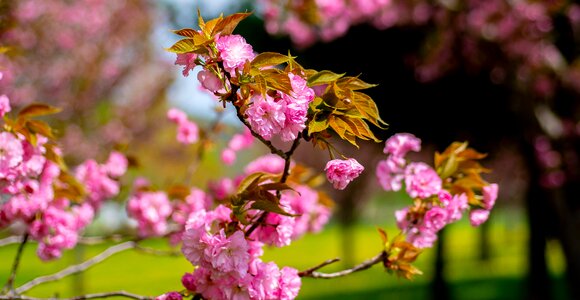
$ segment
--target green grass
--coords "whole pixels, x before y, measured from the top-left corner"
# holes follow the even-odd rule
[[[450,225],[447,230],[444,245],[447,254],[445,272],[453,299],[520,299],[525,291],[527,233],[525,223],[521,216],[513,212],[496,212],[490,228],[491,251],[489,260],[483,261],[479,259],[479,230],[473,228],[465,221]],[[61,296],[68,297],[86,293],[123,290],[143,295],[157,295],[170,290],[179,290],[181,274],[192,271],[192,266],[182,257],[155,256],[129,250],[113,256],[83,273],[81,277],[70,277],[58,282],[41,285],[29,291],[27,295],[39,297]],[[305,278],[298,299],[430,299],[429,285],[433,275],[433,249],[427,249],[420,256],[416,264],[425,274],[410,282],[387,273],[378,265],[364,271],[340,278],[328,280]],[[381,242],[375,226],[369,221],[362,222],[351,229],[348,246],[354,251],[352,257],[345,257],[343,251],[345,235],[340,226],[330,225],[321,233],[308,235],[285,248],[266,249],[263,261],[274,261],[281,266],[289,266],[302,270],[316,265],[327,259],[338,257],[347,259],[325,267],[321,271],[330,272],[345,268],[376,255],[381,249]],[[40,261],[35,254],[35,244],[30,244],[25,248],[23,260],[18,272],[16,282],[17,286],[38,276],[53,273],[72,263],[92,257],[105,249],[105,245],[85,246],[79,251],[67,251],[61,260],[45,263]],[[548,261],[557,284],[562,285],[560,278],[564,268],[564,260],[556,244],[550,244]],[[17,246],[12,245],[0,248],[0,282],[6,281]],[[148,245],[158,248],[167,248],[165,241],[150,241]],[[392,234],[397,232],[390,224],[378,224]],[[561,287],[554,299],[566,299]]]

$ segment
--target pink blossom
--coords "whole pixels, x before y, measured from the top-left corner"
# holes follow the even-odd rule
[[[137,220],[139,235],[143,237],[156,236],[160,236],[166,233],[167,229],[167,219],[170,215],[172,211],[172,208],[166,194],[162,192],[140,192],[128,198],[127,209],[129,216]]]
[[[195,278],[192,273],[186,273],[182,276],[181,280],[182,284],[187,290],[191,291],[195,291],[196,289],[195,282]]]
[[[103,166],[109,176],[116,177],[121,177],[127,170],[128,165],[128,161],[126,157],[121,153],[113,150],[110,154],[108,159],[104,166]]]
[[[196,65],[195,61],[197,57],[197,54],[193,53],[184,53],[182,54],[177,54],[175,65],[181,65],[183,66],[183,70],[182,72],[183,76],[187,77],[188,76],[190,71],[194,69]]]
[[[4,116],[7,113],[11,111],[11,107],[10,105],[9,98],[5,95],[0,95],[0,118]]]
[[[472,226],[476,227],[482,224],[488,220],[490,212],[489,210],[479,209],[475,209],[470,211],[469,219]]]
[[[399,229],[404,230],[409,226],[408,215],[408,208],[402,208],[404,209],[396,210],[395,213],[395,217],[397,225],[397,226]]]
[[[420,197],[418,198],[424,199],[430,196],[438,193],[441,189],[442,182],[436,171],[426,164],[422,162],[412,162],[407,167],[405,171],[405,178],[406,192],[413,198]]]
[[[388,156],[387,159],[379,161],[377,165],[376,172],[376,176],[381,187],[386,191],[396,191],[400,190],[402,186],[402,182],[404,178],[404,167],[406,163],[405,159],[401,157],[393,156]]]
[[[498,185],[494,183],[483,187],[483,205],[486,210],[490,210],[494,207],[498,194]]]
[[[255,260],[251,265],[251,269],[250,272],[253,276],[250,289],[250,295],[252,299],[277,299],[276,296],[279,292],[279,287],[280,271],[275,263],[271,262],[265,263],[259,260]]]
[[[266,244],[281,247],[290,245],[294,231],[295,220],[294,217],[286,216],[273,213],[269,213],[267,216],[263,226],[259,226],[251,235],[254,239]],[[289,208],[285,208],[286,211],[291,212]]]
[[[233,165],[236,159],[236,155],[235,151],[229,148],[225,148],[221,153],[221,156],[220,156],[223,163],[229,166]]]
[[[399,133],[392,136],[385,142],[384,153],[399,157],[403,157],[410,151],[420,152],[421,146],[421,140],[417,138],[412,134],[407,133]]]
[[[179,109],[175,108],[172,108],[167,111],[167,117],[170,121],[176,123],[174,124],[179,124],[187,120],[187,116],[186,113]]]
[[[446,191],[442,190],[439,194],[439,198],[440,198],[444,207],[448,212],[448,221],[449,223],[457,221],[461,219],[464,211],[465,211],[469,208],[467,196],[464,193],[452,196]]]
[[[437,236],[434,230],[427,228],[413,228],[412,232],[409,232],[407,236],[407,241],[411,242],[415,247],[420,248],[428,248],[432,247],[434,243],[437,239]]]
[[[285,300],[295,299],[300,291],[301,285],[301,279],[299,275],[297,270],[289,267],[284,267],[280,270],[279,285],[279,291],[276,296],[276,299]]]
[[[178,124],[178,131],[177,138],[178,142],[182,143],[183,144],[192,144],[198,141],[199,139],[199,130],[197,124],[193,122],[187,120]]]
[[[217,49],[220,53],[220,57],[223,61],[225,69],[233,76],[235,76],[235,70],[238,70],[242,68],[247,60],[251,61],[256,56],[252,48],[241,35],[233,35],[229,35],[221,36],[217,39],[216,44]]]
[[[332,183],[334,188],[341,190],[345,189],[348,184],[362,173],[364,167],[360,164],[353,158],[350,158],[345,160],[337,159],[332,160],[327,163],[325,168],[327,179]]]
[[[244,174],[250,174],[258,172],[264,172],[274,174],[280,174],[283,172],[285,163],[284,159],[283,159],[278,156],[274,154],[266,154],[259,157],[248,163],[244,170]],[[293,164],[291,162],[291,167]]]
[[[224,83],[222,81],[217,75],[210,71],[205,69],[202,70],[197,73],[197,77],[203,88],[213,93],[225,93]]]
[[[173,291],[171,292],[169,292],[156,297],[155,300],[182,300],[182,296],[179,292]]]
[[[242,133],[235,134],[232,138],[228,143],[228,148],[229,148],[234,151],[238,151],[249,147],[253,144],[254,140],[254,138],[250,130],[246,127],[244,127]]]
[[[423,221],[426,227],[436,232],[440,230],[447,224],[448,220],[448,212],[446,209],[439,207],[433,207],[427,211],[424,216],[424,220]]]
[[[246,111],[247,119],[252,129],[265,139],[270,140],[284,128],[286,120],[284,101],[276,101],[268,95],[264,99],[259,92],[252,97],[253,102]]]
[[[4,177],[10,173],[11,169],[15,167],[23,161],[23,156],[24,152],[21,141],[12,134],[8,132],[0,132],[0,153],[2,154],[0,157],[0,178]]]

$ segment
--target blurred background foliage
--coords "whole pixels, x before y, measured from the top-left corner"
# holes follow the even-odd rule
[[[533,37],[536,42],[552,46],[564,63],[562,68],[531,68],[523,78],[520,69],[533,50],[515,55],[505,51],[500,41],[482,39],[457,25],[470,10],[445,11],[441,1],[411,1],[407,3],[426,3],[446,13],[419,24],[403,21],[384,29],[365,22],[354,24],[342,35],[327,41],[318,40],[307,47],[299,47],[287,36],[268,33],[257,1],[135,0],[18,0],[1,0],[0,5],[0,46],[8,47],[0,62],[5,76],[0,82],[16,108],[37,100],[64,108],[51,122],[58,130],[66,157],[72,164],[87,158],[103,159],[112,148],[130,155],[133,167],[124,182],[129,185],[136,176],[143,176],[160,186],[188,182],[200,187],[222,176],[232,176],[248,161],[267,150],[258,145],[241,156],[233,167],[224,167],[219,160],[220,148],[231,134],[240,130],[228,110],[197,172],[188,179],[188,165],[195,161],[197,146],[186,147],[175,142],[175,127],[164,117],[169,106],[183,109],[202,127],[208,127],[216,116],[214,99],[199,90],[195,74],[183,79],[180,67],[173,65],[175,58],[163,50],[175,41],[169,29],[195,27],[198,7],[205,19],[242,10],[257,12],[235,29],[258,51],[291,52],[306,68],[358,75],[367,82],[379,84],[367,92],[376,102],[390,129],[376,133],[382,140],[397,132],[411,132],[423,140],[423,150],[414,157],[432,163],[431,153],[455,141],[467,141],[476,149],[489,155],[483,163],[494,171],[485,178],[500,185],[500,196],[489,222],[476,230],[463,221],[445,229],[435,249],[427,249],[417,263],[425,274],[410,282],[385,274],[379,267],[343,278],[328,281],[305,279],[299,299],[578,299],[580,295],[580,201],[578,124],[580,77],[578,73],[578,18],[570,17],[572,8],[580,9],[573,1],[493,1],[500,4],[527,3],[548,7],[542,16],[550,19],[550,34]],[[360,150],[347,145],[338,145],[348,155],[356,158],[367,168],[363,175],[343,192],[332,194],[338,205],[330,225],[323,233],[306,237],[287,248],[269,250],[266,257],[302,270],[337,256],[343,261],[327,269],[346,267],[372,256],[381,248],[376,226],[395,234],[394,211],[409,202],[402,194],[381,192],[374,176],[374,166],[382,157],[382,144],[363,143]],[[82,275],[57,284],[38,287],[30,294],[40,296],[72,296],[82,293],[123,289],[135,293],[155,295],[179,286],[179,277],[192,268],[183,257],[157,257],[128,252],[119,254]],[[29,248],[16,284],[53,271],[102,251],[103,246],[86,246],[56,262],[41,264]],[[98,234],[115,229],[115,219],[124,218],[122,206],[105,210],[99,221],[90,228],[87,234]],[[300,146],[296,159],[321,170],[327,157],[307,144]],[[1,260],[0,282],[8,275],[10,259]],[[1,257],[12,257],[15,245],[1,248]],[[150,241],[159,248],[167,247],[163,241]],[[517,38],[527,40],[525,30]],[[485,3],[476,1],[455,1],[459,3]],[[478,49],[467,51],[468,43]],[[452,33],[451,41],[442,38]],[[546,156],[553,157],[546,165]]]

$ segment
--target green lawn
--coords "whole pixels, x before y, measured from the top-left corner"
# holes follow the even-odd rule
[[[490,228],[491,248],[490,259],[482,262],[479,258],[479,232],[464,221],[449,226],[444,244],[447,253],[445,274],[449,282],[453,299],[517,299],[524,295],[525,287],[523,279],[526,273],[526,250],[527,233],[524,221],[514,212],[496,213]],[[66,278],[57,283],[44,284],[29,291],[27,295],[41,297],[55,296],[68,297],[84,293],[124,290],[143,295],[157,295],[169,290],[180,289],[180,278],[183,273],[191,271],[192,267],[183,257],[156,256],[128,250],[113,256],[83,273],[81,277]],[[416,264],[425,274],[412,281],[400,279],[383,271],[380,266],[341,278],[328,280],[305,278],[298,299],[429,299],[429,286],[433,271],[433,249],[427,249],[419,258]],[[287,265],[302,270],[315,265],[329,258],[342,257],[343,238],[341,227],[332,224],[322,233],[306,236],[285,248],[267,249],[263,260],[276,262],[281,266]],[[53,273],[82,258],[87,259],[105,249],[105,245],[83,247],[82,251],[67,251],[62,259],[53,262],[43,263],[35,255],[35,243],[26,247],[23,260],[17,276],[17,286],[38,276]],[[381,243],[374,224],[362,222],[352,229],[349,244],[355,254],[348,259],[354,263],[362,261],[375,255],[381,250]],[[0,282],[6,281],[16,249],[16,244],[0,248]],[[561,277],[564,265],[558,246],[550,244],[549,266],[556,279]],[[334,271],[348,266],[344,261],[326,267],[320,271]],[[158,248],[166,248],[164,241],[151,241],[148,245]],[[380,224],[391,233],[397,233],[392,225]],[[560,288],[556,299],[566,299]],[[559,278],[555,283],[562,284]]]

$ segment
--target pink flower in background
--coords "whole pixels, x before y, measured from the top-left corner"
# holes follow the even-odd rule
[[[219,37],[216,42],[216,47],[220,53],[220,57],[223,61],[225,69],[233,76],[235,76],[235,70],[243,68],[244,65],[247,60],[251,61],[256,56],[253,51],[252,46],[248,44],[242,36],[233,34],[235,35],[228,35]]]
[[[421,149],[421,140],[417,138],[412,134],[408,133],[399,133],[392,136],[385,142],[384,153],[399,157],[403,157],[410,151],[419,152]]]
[[[193,144],[199,140],[199,129],[196,123],[188,120],[187,115],[182,111],[176,108],[171,108],[167,113],[167,118],[178,126],[177,141],[183,144]]]
[[[23,161],[23,157],[24,151],[21,141],[12,134],[8,132],[0,132],[0,153],[3,153],[0,157],[0,178],[3,178],[11,172],[11,169],[15,167]]]
[[[489,210],[479,209],[473,209],[475,210],[471,210],[469,216],[470,222],[472,226],[476,227],[482,224],[488,220],[490,212]]]
[[[405,178],[406,192],[413,198],[419,197],[419,198],[423,199],[440,192],[442,183],[441,179],[436,172],[428,165],[422,162],[412,162],[407,167],[405,171]]]
[[[404,167],[406,163],[405,159],[401,157],[392,156],[388,156],[387,159],[379,161],[376,168],[376,176],[381,187],[386,191],[399,191],[402,187],[402,182],[405,177],[404,172]]]
[[[498,196],[498,184],[494,183],[483,187],[483,203],[484,207],[486,210],[490,210],[494,207],[496,200]]]
[[[178,131],[177,138],[178,142],[182,143],[183,144],[192,144],[198,141],[199,139],[199,129],[196,123],[195,123],[188,120],[179,124],[178,125]]]
[[[110,154],[108,159],[104,166],[104,170],[105,169],[109,176],[116,177],[120,177],[127,172],[128,165],[128,161],[126,157],[121,153],[113,150]]]
[[[138,193],[130,197],[127,203],[127,211],[129,216],[137,221],[138,225],[138,232],[141,237],[160,236],[166,233],[168,224],[167,221],[172,212],[172,208],[166,194],[162,192],[138,192]]]
[[[183,122],[187,120],[187,115],[183,111],[176,108],[170,108],[167,113],[167,117],[170,121],[175,123],[178,124]]]
[[[257,172],[265,172],[275,174],[280,174],[283,172],[285,163],[284,159],[274,154],[267,154],[259,157],[247,164],[244,170],[244,174],[249,174]],[[293,165],[291,162],[291,166]]]
[[[5,95],[0,95],[0,118],[4,116],[7,113],[11,111],[11,108],[9,98]]]
[[[327,163],[325,168],[327,179],[332,183],[334,188],[341,190],[345,189],[348,184],[362,173],[365,168],[353,158],[350,158],[345,160],[339,159],[335,159],[328,162]]]
[[[254,138],[251,132],[248,128],[244,126],[242,133],[238,133],[233,136],[228,143],[227,147],[222,151],[221,156],[222,161],[227,165],[231,165],[235,162],[236,158],[236,152],[244,149],[248,148],[253,145]]]

